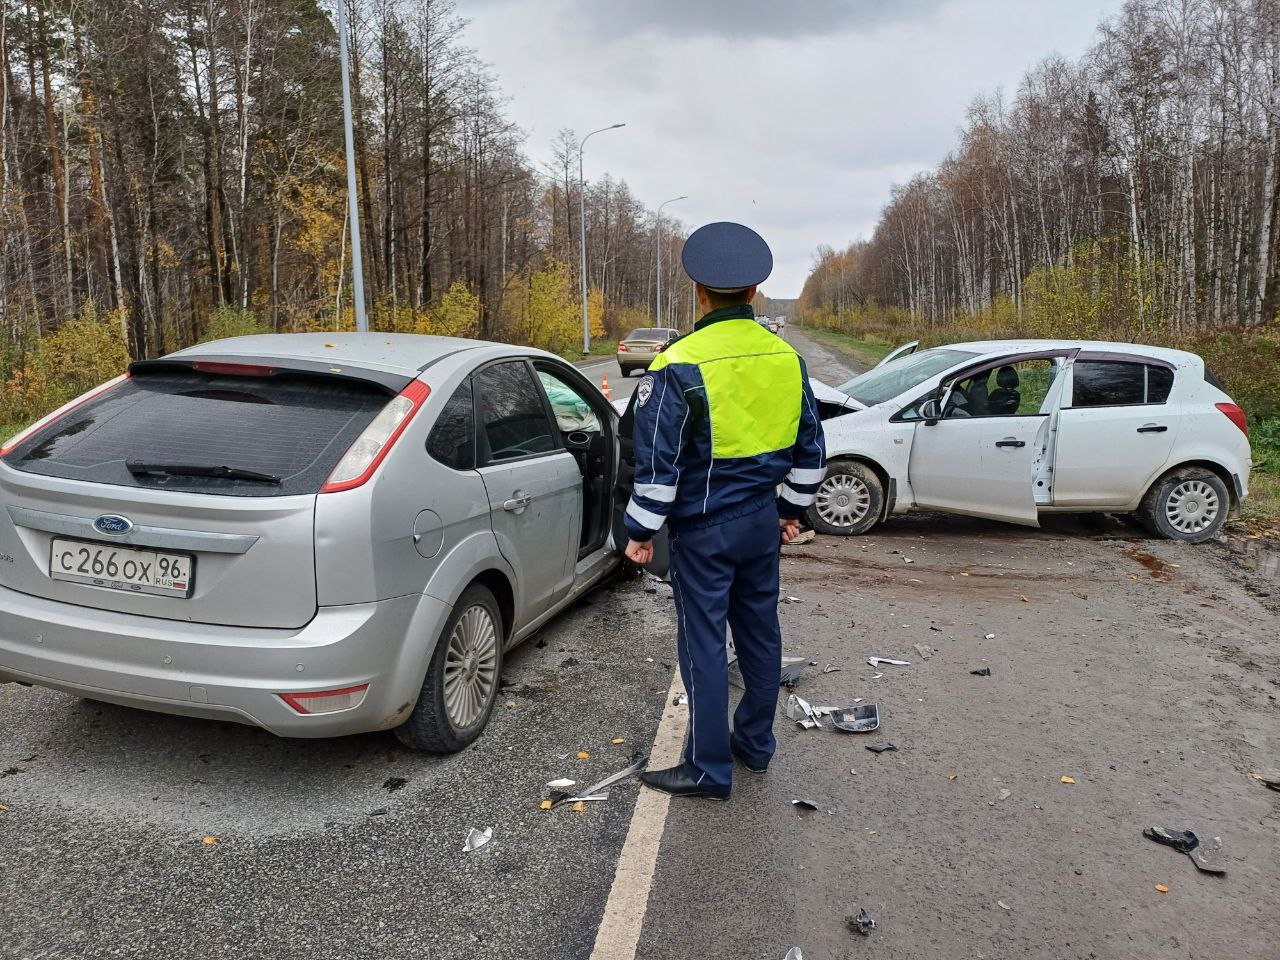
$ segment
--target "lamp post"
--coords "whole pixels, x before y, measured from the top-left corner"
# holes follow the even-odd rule
[[[584,137],[580,143],[579,154],[580,220],[581,274],[581,284],[583,327],[583,355],[590,354],[590,328],[589,319],[585,213],[585,183],[583,171],[583,155],[586,143],[594,134],[624,127],[626,123],[619,123],[592,131]]]
[[[358,207],[352,109],[349,72],[347,0],[337,0],[338,22],[342,76],[342,87],[348,192],[348,202],[352,247],[353,297],[357,331],[366,333],[368,329],[364,289],[360,223]]]
[[[667,205],[689,197],[683,195],[666,201],[659,205],[657,213],[657,220],[655,228],[656,242],[656,264],[655,279],[656,283],[655,326],[662,327],[661,306],[661,266],[662,210]]]

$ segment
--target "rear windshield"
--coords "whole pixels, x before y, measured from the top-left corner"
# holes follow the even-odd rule
[[[8,465],[29,473],[81,481],[205,494],[262,497],[317,493],[348,448],[390,399],[384,391],[361,381],[288,375],[245,377],[167,371],[135,376],[75,409],[27,439],[4,458]],[[223,468],[260,477],[181,476],[185,467],[197,472]]]
[[[671,331],[666,329],[650,328],[640,328],[632,331],[625,339],[630,340],[667,340],[671,335]]]

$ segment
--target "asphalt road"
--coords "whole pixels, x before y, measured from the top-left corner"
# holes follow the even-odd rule
[[[610,583],[508,658],[502,703],[482,740],[454,758],[416,757],[382,734],[327,742],[285,741],[236,725],[151,715],[14,685],[0,686],[0,883],[0,958],[362,958],[574,960],[780,958],[795,945],[808,957],[1274,958],[1280,930],[1273,897],[1280,884],[1280,798],[1249,775],[1280,764],[1280,656],[1274,564],[1244,557],[1242,545],[1191,548],[1150,540],[1114,519],[1058,520],[1042,531],[959,518],[902,518],[859,540],[828,538],[784,550],[782,615],[787,651],[816,660],[797,691],[813,702],[878,701],[885,721],[870,737],[796,728],[779,713],[780,752],[767,776],[740,776],[730,803],[656,802],[632,781],[582,812],[538,810],[547,779],[565,776],[588,783],[626,765],[632,750],[679,742],[686,713],[668,702],[675,638],[668,588],[641,581]],[[1187,858],[1141,838],[1142,827],[1158,823],[1223,838],[1227,876],[1200,875]],[[794,333],[815,375],[837,383],[849,365]],[[843,919],[864,906],[879,922],[868,939],[847,932]],[[494,827],[488,851],[462,853],[470,827]],[[910,660],[910,667],[869,668],[871,654]],[[863,747],[884,738],[899,751],[876,756]],[[611,369],[613,395],[635,386]],[[797,813],[796,798],[814,799],[819,811]]]

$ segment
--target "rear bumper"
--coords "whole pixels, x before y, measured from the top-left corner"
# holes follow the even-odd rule
[[[237,628],[163,620],[90,609],[34,597],[0,587],[0,681],[21,681],[139,709],[250,724],[287,737],[330,737],[391,728],[404,721],[416,700],[428,657],[451,608],[428,596],[408,596],[372,603],[322,608],[307,626],[294,630]],[[359,707],[328,715],[300,715],[282,701],[278,694],[338,689],[367,683],[370,689]]]

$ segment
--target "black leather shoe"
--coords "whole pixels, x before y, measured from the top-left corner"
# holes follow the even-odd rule
[[[689,775],[683,765],[659,770],[647,771],[640,775],[641,782],[650,787],[675,796],[700,797],[719,800],[728,800],[731,792],[727,789],[717,789],[698,784],[694,778]]]
[[[730,745],[732,753],[738,760],[749,771],[756,774],[763,774],[767,772],[767,763],[763,766],[749,759],[746,754],[742,751],[736,739],[731,739]]]

